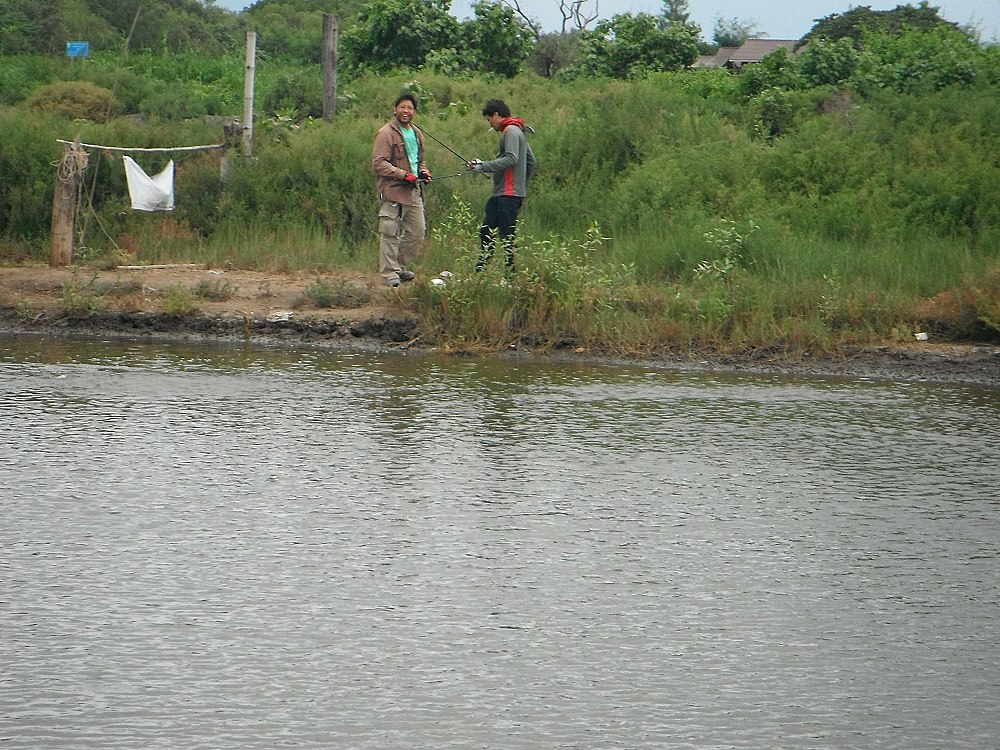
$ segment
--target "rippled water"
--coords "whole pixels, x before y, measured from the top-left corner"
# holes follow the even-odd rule
[[[0,748],[996,748],[1000,734],[1000,448],[1000,394],[998,390],[873,382],[712,376],[611,368],[23,338],[0,340]]]

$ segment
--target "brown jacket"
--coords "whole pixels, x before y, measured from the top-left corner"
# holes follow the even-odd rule
[[[411,201],[412,191],[417,188],[404,180],[406,174],[410,173],[410,165],[406,154],[403,136],[399,123],[394,119],[380,129],[376,135],[373,146],[372,167],[376,177],[376,184],[380,201],[387,200],[408,205]],[[422,132],[415,127],[418,143],[418,172],[427,169],[424,159],[424,141]]]

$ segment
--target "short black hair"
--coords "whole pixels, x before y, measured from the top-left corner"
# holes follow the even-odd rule
[[[510,109],[504,101],[499,99],[490,99],[485,104],[482,111],[482,115],[488,117],[489,117],[496,113],[505,118],[510,117],[511,115]]]
[[[393,107],[397,107],[402,101],[407,100],[411,102],[414,108],[414,110],[418,110],[418,105],[417,100],[414,94],[410,92],[403,92],[398,96],[394,102]]]

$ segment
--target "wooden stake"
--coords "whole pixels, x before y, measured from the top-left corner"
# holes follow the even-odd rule
[[[330,122],[336,114],[337,106],[337,73],[338,51],[339,20],[337,16],[327,13],[323,13],[323,39],[322,60],[323,82],[323,117],[324,121]]]
[[[64,144],[62,158],[58,166],[52,211],[51,231],[50,266],[57,267],[71,265],[76,201],[77,195],[77,179],[86,163],[86,153],[80,149],[78,142],[70,146]]]

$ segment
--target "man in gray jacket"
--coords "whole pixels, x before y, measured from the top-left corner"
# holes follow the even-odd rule
[[[493,192],[486,205],[484,221],[480,229],[481,255],[476,267],[480,271],[492,257],[498,236],[503,246],[509,271],[514,271],[514,244],[517,219],[523,203],[527,196],[527,186],[535,168],[535,158],[526,136],[527,129],[522,118],[511,117],[509,106],[502,100],[489,99],[481,112],[493,129],[501,134],[497,156],[493,161],[473,160],[467,164],[468,169],[480,173],[491,173],[493,177]]]
[[[415,275],[408,267],[417,257],[424,243],[426,231],[421,183],[429,183],[432,178],[425,162],[423,134],[412,123],[417,107],[416,97],[408,92],[400,95],[394,103],[394,118],[379,130],[374,139],[372,163],[379,198],[380,274],[389,287],[398,287],[401,282],[414,280]]]

